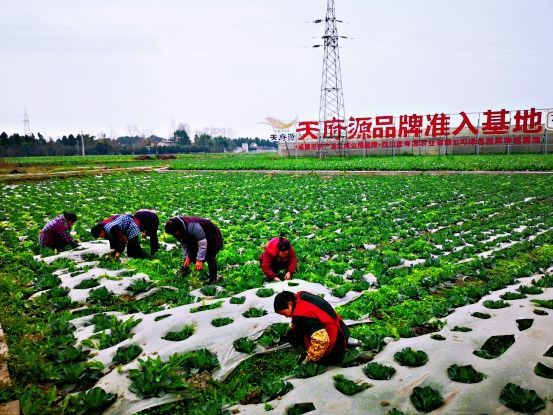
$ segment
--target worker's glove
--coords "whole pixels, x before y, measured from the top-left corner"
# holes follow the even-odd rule
[[[195,264],[195,268],[198,272],[199,271],[203,269],[203,261],[201,260],[197,260]]]
[[[188,268],[191,262],[190,258],[188,256],[184,261],[183,263],[183,267],[186,268]]]

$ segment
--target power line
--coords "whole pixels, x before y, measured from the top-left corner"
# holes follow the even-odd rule
[[[498,42],[492,42],[483,40],[469,39],[455,36],[447,35],[440,33],[433,33],[407,30],[389,27],[378,26],[372,25],[362,24],[351,22],[346,22],[344,23],[359,26],[366,27],[379,30],[401,32],[403,33],[420,35],[433,37],[434,38],[443,38],[461,41],[465,42],[486,44],[496,46],[505,47],[503,48],[519,49],[542,52],[544,52],[544,50],[534,48],[530,48],[523,46],[519,46],[511,44],[507,44]]]

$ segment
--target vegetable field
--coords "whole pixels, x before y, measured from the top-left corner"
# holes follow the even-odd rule
[[[7,336],[12,386],[0,389],[0,403],[19,399],[24,414],[131,414],[201,414],[239,413],[302,414],[313,408],[324,414],[333,394],[348,402],[351,413],[410,413],[463,408],[462,401],[480,388],[489,388],[482,412],[498,409],[530,413],[551,410],[553,351],[552,317],[553,285],[553,179],[543,175],[370,177],[171,172],[167,173],[119,174],[3,185],[0,209],[0,323]],[[132,212],[140,208],[155,208],[162,221],[179,213],[210,218],[222,231],[225,244],[218,257],[220,280],[216,286],[207,285],[207,274],[195,271],[184,277],[178,275],[182,254],[171,237],[159,230],[164,247],[153,259],[131,259],[120,262],[102,257],[106,244],[91,242],[90,227],[110,214]],[[352,336],[363,341],[362,350],[351,349],[341,368],[298,366],[296,352],[276,346],[285,329],[286,319],[274,314],[271,306],[276,291],[313,289],[334,304],[345,319],[362,324],[352,325]],[[300,265],[293,283],[265,283],[257,259],[266,241],[285,232],[298,254]],[[74,210],[79,217],[73,229],[83,248],[69,255],[39,249],[35,238],[45,222],[64,210]],[[513,362],[527,375],[512,376],[503,370]],[[462,343],[463,347],[453,362],[447,352]],[[451,385],[462,385],[462,392],[453,393]]]

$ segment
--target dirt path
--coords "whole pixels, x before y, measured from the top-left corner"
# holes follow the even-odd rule
[[[461,174],[472,175],[553,175],[553,171],[481,171],[483,170],[472,171],[438,170],[424,171],[382,171],[370,170],[362,171],[358,170],[352,171],[328,170],[249,170],[215,169],[170,170],[166,167],[162,168],[155,166],[146,166],[142,167],[120,168],[104,168],[85,170],[76,170],[53,172],[30,173],[14,174],[4,174],[0,175],[0,181],[9,182],[13,182],[31,180],[43,180],[53,178],[59,178],[85,176],[96,174],[106,174],[122,172],[148,172],[155,171],[160,173],[252,173],[273,175],[277,174],[300,175],[337,176],[345,176],[349,175],[358,176],[405,176],[428,175],[457,175]]]
[[[85,170],[75,170],[52,172],[29,173],[13,174],[4,174],[0,175],[0,181],[12,182],[14,181],[41,180],[53,178],[75,177],[80,176],[84,176],[96,174],[107,174],[121,172],[143,172],[154,171],[158,166],[143,166],[141,167],[113,168],[100,168]]]

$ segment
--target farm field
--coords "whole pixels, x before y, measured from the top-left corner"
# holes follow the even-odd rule
[[[491,388],[486,408],[543,413],[551,410],[551,381],[553,335],[543,327],[551,326],[553,293],[553,182],[549,176],[492,176],[336,177],[260,175],[253,173],[172,173],[116,174],[3,185],[0,212],[0,323],[7,336],[12,387],[0,389],[0,403],[20,398],[24,414],[134,414],[220,414],[228,404],[243,413],[304,413],[297,403],[310,402],[324,414],[324,394],[302,395],[324,378],[331,393],[352,394],[352,415],[369,406],[375,413],[395,414],[453,408],[477,388]],[[207,285],[207,275],[194,272],[183,278],[177,273],[183,255],[166,233],[160,235],[167,248],[152,259],[115,261],[101,257],[107,245],[91,242],[90,227],[110,214],[136,211],[140,208],[156,208],[162,221],[179,213],[211,218],[220,227],[226,244],[218,257],[221,279],[216,286]],[[275,292],[305,289],[324,295],[346,319],[362,324],[352,325],[352,336],[363,341],[363,350],[352,349],[342,368],[297,367],[297,354],[288,349],[276,347],[286,321],[271,310]],[[417,157],[350,159],[340,161],[342,168],[407,170],[418,164],[420,169],[472,169],[511,170],[512,160],[505,156],[457,156],[432,159]],[[458,357],[459,366],[469,361],[487,375],[481,386],[467,383],[458,397],[452,391],[453,379],[479,377],[466,368],[429,374],[436,382],[414,380],[424,373],[399,363],[420,358],[403,348],[404,344],[425,351],[428,367],[438,370],[440,336],[448,347],[464,342],[467,355]],[[265,284],[257,260],[265,242],[282,232],[288,236],[299,255],[300,267],[293,283]],[[57,256],[50,250],[39,252],[35,237],[46,220],[65,210],[74,210],[80,217],[74,228],[82,249]],[[210,168],[241,169],[239,160],[252,169],[318,169],[318,160],[277,159],[267,156],[210,157]],[[367,356],[396,369],[410,382],[389,387],[406,389],[404,394],[378,399],[362,384],[347,383],[349,377],[371,384],[401,377],[379,366],[367,367]],[[519,169],[553,170],[552,156],[517,156]],[[511,378],[498,369],[514,361],[530,374]],[[174,169],[199,169],[192,158],[181,157],[172,163]],[[536,354],[518,361],[527,338],[535,338]],[[534,327],[518,328],[510,319],[514,313],[521,320],[535,320]],[[494,335],[503,335],[490,350],[482,344]],[[337,168],[338,161],[326,160],[325,169]],[[436,403],[433,409],[418,404],[422,401]],[[386,389],[380,382],[374,392]]]
[[[402,170],[427,171],[436,170],[473,171],[477,170],[506,171],[512,170],[523,171],[553,171],[553,154],[486,155],[422,156],[402,156],[392,157],[386,156],[354,157],[335,157],[322,160],[310,157],[288,158],[279,156],[275,153],[265,153],[263,154],[209,154],[179,155],[173,160],[152,160],[144,161],[136,160],[134,156],[115,155],[111,156],[97,156],[31,157],[9,158],[4,159],[8,164],[0,169],[0,173],[6,174],[15,169],[22,172],[53,171],[62,171],[79,169],[132,167],[145,166],[168,166],[172,169],[181,170],[204,170],[208,169],[223,170],[377,170],[393,171]]]

